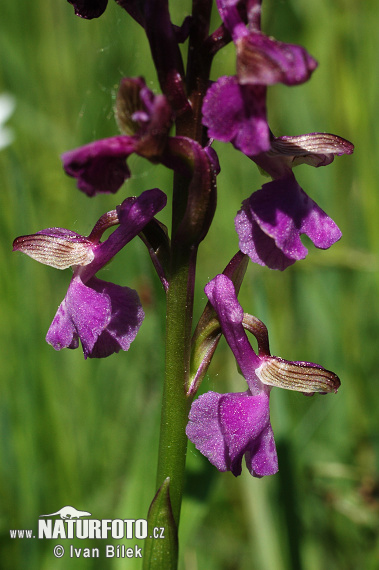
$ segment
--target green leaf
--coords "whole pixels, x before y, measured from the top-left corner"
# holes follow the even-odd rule
[[[172,513],[169,488],[171,478],[167,477],[157,492],[150,506],[148,517],[149,536],[146,540],[143,559],[143,570],[176,570],[178,557],[178,540],[177,527]]]

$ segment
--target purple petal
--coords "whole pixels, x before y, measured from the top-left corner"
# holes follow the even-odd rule
[[[145,226],[166,204],[167,199],[165,194],[160,190],[156,188],[145,191],[138,197],[132,197],[125,199],[117,209],[118,217],[120,225],[107,239],[94,248],[95,254],[95,258],[92,263],[81,270],[81,279],[86,282],[105,265],[130,241],[142,231]]]
[[[242,322],[244,313],[242,308],[237,299],[234,286],[232,282],[227,276],[222,274],[217,276],[206,285],[205,292],[216,312],[224,335],[235,357],[243,375],[247,382],[252,393],[257,395],[262,389],[262,385],[256,376],[255,371],[260,364],[260,360],[251,346],[243,327]]]
[[[211,391],[202,395],[196,400],[192,404],[189,416],[189,422],[186,428],[187,437],[191,440],[199,451],[220,471],[226,471],[229,469],[228,460],[224,439],[219,420],[219,403],[223,395]]]
[[[333,162],[335,156],[340,156],[346,154],[352,154],[354,148],[353,144],[339,136],[328,133],[310,133],[302,135],[292,136],[273,137],[269,151],[253,158],[254,162],[274,178],[279,178],[288,174],[291,169],[296,165],[304,163],[316,167],[325,166]]]
[[[275,474],[278,470],[278,462],[276,449],[273,431],[270,423],[268,422],[257,440],[251,442],[245,453],[245,459],[247,468],[253,476],[260,477]]]
[[[270,85],[280,82],[289,85],[294,85],[302,83],[309,79],[310,76],[317,66],[317,62],[313,59],[303,47],[296,45],[283,43],[258,32],[252,32],[247,35],[243,35],[236,43],[237,47],[237,71],[238,79],[241,84]]]
[[[245,8],[244,3],[240,2],[240,0],[216,0],[217,7],[221,18],[226,27],[233,37],[233,42],[237,39],[242,35],[247,34],[246,22],[246,16],[244,20],[241,16]],[[237,7],[238,3],[240,5]]]
[[[137,293],[126,287],[122,287],[93,278],[85,286],[78,275],[72,279],[65,298],[59,307],[45,339],[57,350],[68,347],[73,348],[78,348],[78,338],[81,341],[85,358],[90,357],[105,357],[121,349],[126,351],[134,339],[143,320],[144,314]]]
[[[263,392],[256,396],[251,396],[249,391],[244,393],[226,394],[220,401],[219,410],[221,429],[224,436],[225,444],[230,462],[230,469],[235,476],[240,475],[242,458],[247,449],[254,460],[255,450],[260,450],[260,437],[262,432],[269,423],[269,395]],[[255,470],[255,474],[259,476],[265,474]]]
[[[236,477],[240,474],[242,458],[245,452],[247,465],[252,475],[260,477],[267,474],[276,473],[274,457],[276,457],[274,440],[270,441],[267,435],[272,432],[269,420],[269,396],[264,393],[252,397],[249,391],[244,393],[228,394],[223,395],[213,392],[209,392],[199,397],[192,405],[186,430],[186,434],[199,450],[220,471],[231,470]]]
[[[283,270],[297,260],[305,258],[307,254],[307,250],[300,240],[300,235],[305,234],[311,239],[316,247],[326,249],[341,238],[341,233],[334,221],[312,200],[305,193],[297,183],[292,174],[263,185],[262,189],[252,194],[249,199],[245,200],[235,219],[236,230],[240,239],[239,243],[241,251],[247,254],[253,261],[271,268]]]
[[[53,346],[56,351],[66,347],[75,348],[78,346],[77,339],[80,338],[83,348],[85,358],[90,354],[100,334],[107,326],[111,318],[111,302],[108,296],[97,292],[90,287],[85,286],[79,277],[74,277],[71,282],[65,298],[60,305],[46,336],[46,341]]]
[[[127,287],[122,287],[118,285],[100,280],[96,278],[92,278],[87,284],[94,290],[103,295],[109,298],[111,306],[111,318],[105,329],[100,334],[89,356],[97,358],[106,357],[121,350],[127,351],[135,338],[142,323],[144,318],[144,313],[138,295],[136,291]]]
[[[208,136],[224,142],[231,142],[238,149],[248,155],[253,155],[270,150],[269,130],[266,118],[266,88],[262,86],[240,85],[236,77],[223,76],[209,88],[204,99],[203,109],[203,124],[208,127]]]
[[[121,186],[126,179],[130,177],[130,171],[126,164],[126,159],[135,149],[136,140],[133,137],[121,136],[114,137],[100,140],[67,152],[62,155],[63,166],[67,174],[78,179],[77,187],[89,196],[93,196],[98,193],[115,193]]]
[[[104,12],[107,6],[108,0],[68,0],[69,3],[73,5],[77,16],[87,19],[99,18]],[[139,23],[143,26],[144,22],[143,13],[142,13],[139,0],[116,0],[119,5],[123,8]]]
[[[262,359],[261,366],[256,370],[256,374],[265,385],[273,386],[296,391],[311,395],[317,392],[324,394],[331,392],[337,393],[341,383],[336,374],[315,363],[299,361],[290,361],[274,356],[268,356]]]

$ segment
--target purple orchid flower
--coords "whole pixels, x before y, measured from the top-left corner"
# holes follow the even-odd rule
[[[142,323],[144,314],[136,291],[98,279],[95,275],[103,267],[132,239],[140,232],[166,204],[166,195],[157,188],[144,192],[137,198],[127,198],[117,209],[101,217],[87,238],[68,230],[57,228],[51,228],[40,231],[35,234],[16,238],[13,245],[13,251],[21,251],[40,262],[61,269],[73,266],[74,273],[66,295],[59,307],[45,339],[57,350],[64,348],[78,348],[80,338],[83,349],[84,357],[105,357],[120,350],[128,350]],[[103,242],[99,241],[105,230],[116,224],[120,226]]]
[[[297,261],[305,258],[308,252],[307,248],[301,242],[300,235],[305,234],[310,238],[316,247],[326,249],[340,239],[342,234],[335,222],[304,192],[297,182],[293,174],[286,176],[263,185],[261,189],[253,193],[243,204],[235,219],[235,225],[239,238],[239,246],[242,252],[248,254],[252,261],[261,265],[265,265],[272,269],[283,270]]]
[[[305,163],[317,167],[330,164],[336,155],[352,154],[354,146],[348,141],[335,135],[324,133],[313,133],[291,137],[272,137],[270,151],[250,158],[275,179],[271,182],[265,184],[242,203],[242,207],[235,219],[235,225],[239,238],[239,246],[242,252],[248,254],[252,261],[270,268],[283,270],[297,261],[306,257],[308,250],[301,242],[300,236],[305,233],[318,249],[327,249],[341,238],[341,232],[335,223],[303,190],[297,182],[291,169],[298,164]]]
[[[240,84],[249,84],[270,85],[281,82],[287,85],[296,85],[307,81],[317,66],[316,60],[310,56],[306,50],[301,46],[281,42],[262,33],[260,28],[261,2],[253,1],[231,2],[227,0],[217,0],[218,10],[225,26],[230,33],[237,50],[237,75]]]
[[[268,151],[270,147],[270,134],[267,122],[266,97],[267,86],[280,82],[289,85],[296,85],[307,81],[318,64],[301,46],[279,42],[260,32],[260,2],[241,2],[225,0],[218,0],[217,5],[224,24],[230,33],[237,50],[237,75],[232,77],[222,76],[209,88],[203,103],[203,123],[208,129],[209,136],[223,142],[231,142],[239,150],[249,156]]]
[[[164,95],[155,95],[147,88],[143,78],[125,78],[121,82],[117,97],[116,110],[116,116],[119,127],[126,134],[96,141],[67,152],[62,155],[63,166],[67,174],[77,179],[78,188],[89,196],[93,196],[98,193],[115,193],[130,175],[130,171],[125,161],[133,152],[152,161],[157,161],[162,154],[173,119],[171,107]]]
[[[311,394],[315,392],[327,393],[338,389],[340,382],[336,375],[320,366],[312,363],[287,361],[270,355],[268,343],[267,328],[257,319],[245,315],[238,301],[232,281],[225,275],[218,275],[205,286],[205,291],[216,312],[222,331],[236,359],[238,365],[248,385],[247,391],[240,393],[221,394],[211,391],[200,396],[192,405],[186,430],[187,435],[197,448],[220,471],[230,471],[236,476],[240,475],[242,468],[242,458],[245,457],[246,465],[252,475],[258,477],[275,474],[278,469],[277,457],[274,437],[270,421],[269,398],[271,387],[276,386]],[[259,356],[254,350],[248,340],[244,327],[252,331],[258,338]]]

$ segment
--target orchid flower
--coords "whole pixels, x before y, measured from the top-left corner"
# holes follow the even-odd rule
[[[108,263],[127,243],[133,239],[166,203],[166,197],[158,188],[143,192],[138,198],[128,198],[115,210],[104,214],[96,224],[88,237],[84,237],[72,231],[60,228],[49,228],[33,234],[16,238],[13,245],[13,251],[21,251],[39,262],[61,269],[73,266],[73,275],[66,295],[59,307],[46,336],[46,340],[57,350],[64,348],[77,348],[80,340],[83,348],[84,357],[105,357],[120,350],[128,350],[142,323],[144,315],[137,291],[104,281],[96,277],[96,273]],[[105,230],[116,224],[120,226],[103,242],[99,241]]]
[[[314,363],[288,361],[270,355],[266,328],[258,319],[245,314],[238,301],[233,283],[225,274],[217,276],[206,285],[205,290],[209,300],[217,314],[221,329],[235,357],[239,368],[247,383],[246,392],[221,394],[211,391],[200,396],[192,405],[186,432],[188,437],[219,471],[230,471],[236,476],[241,475],[243,455],[249,472],[254,476],[259,477],[276,473],[278,469],[277,456],[273,432],[270,421],[269,398],[273,386],[299,391],[307,394],[337,392],[340,382],[335,374]],[[254,351],[246,335],[245,328],[249,329],[257,336],[259,349],[258,354]]]

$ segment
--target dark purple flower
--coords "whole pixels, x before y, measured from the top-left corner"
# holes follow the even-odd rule
[[[146,86],[143,78],[126,78],[121,81],[116,103],[116,115],[119,126],[125,134],[105,139],[99,140],[67,152],[62,155],[63,166],[67,174],[77,179],[78,188],[90,196],[100,193],[115,193],[130,175],[130,171],[125,161],[133,152],[154,161],[158,159],[164,148],[172,122],[172,109],[163,95],[154,95]]]
[[[246,465],[252,475],[259,477],[276,473],[278,469],[277,457],[274,437],[270,421],[269,398],[271,387],[275,386],[302,392],[307,394],[337,392],[340,382],[336,375],[320,366],[312,363],[287,361],[270,355],[267,330],[261,321],[244,313],[237,299],[233,283],[226,275],[219,275],[207,284],[205,291],[216,312],[222,331],[236,359],[238,365],[248,385],[248,390],[241,393],[220,394],[215,392],[209,392],[200,396],[192,405],[186,430],[187,436],[219,471],[231,471],[236,477],[241,473],[243,456],[245,457]],[[259,357],[255,352],[249,342],[244,328],[254,333],[258,341]]]
[[[318,64],[301,46],[279,42],[262,34],[260,30],[260,2],[240,2],[229,0],[218,0],[217,5],[224,24],[230,33],[237,49],[237,75],[232,77],[221,77],[209,89],[203,102],[203,124],[208,127],[209,137],[225,142],[230,142],[249,157],[270,150],[270,136],[266,111],[266,86],[280,82],[291,86],[307,81]]]
[[[280,42],[271,37],[264,35],[261,31],[261,2],[256,0],[244,1],[217,0],[218,9],[225,26],[230,33],[237,49],[237,74],[240,84],[249,84],[270,85],[281,82],[287,85],[294,85],[306,82],[317,66],[317,63],[302,46]]]
[[[301,189],[292,173],[286,176],[272,181],[263,185],[261,189],[253,193],[243,204],[235,219],[236,230],[239,236],[239,246],[242,252],[249,255],[252,261],[273,269],[283,270],[297,260],[304,259],[308,250],[301,242],[300,235],[305,234],[310,238],[316,247],[326,249],[339,240],[342,234],[333,220]]]
[[[32,235],[15,238],[13,249],[25,253],[36,260],[60,269],[73,266],[74,273],[66,295],[59,307],[45,339],[57,350],[64,348],[78,348],[80,338],[85,357],[104,357],[120,350],[127,350],[134,339],[143,320],[144,314],[136,291],[100,280],[94,275],[104,266],[132,239],[139,233],[166,204],[166,196],[157,188],[142,193],[138,198],[127,198],[117,209],[102,216],[88,238],[62,228],[49,228]],[[116,224],[120,226],[103,242],[99,242],[104,231]]]
[[[336,156],[352,153],[354,148],[350,142],[338,136],[326,133],[311,133],[306,135],[275,137],[271,136],[270,151],[249,157],[275,180],[263,185],[261,189],[253,193],[243,204],[235,219],[235,226],[240,239],[240,250],[249,255],[251,261],[276,269],[283,270],[296,261],[306,257],[307,250],[300,240],[300,234],[306,234],[318,248],[326,249],[341,238],[341,232],[335,223],[299,186],[292,172],[292,168],[299,164],[304,163],[317,167],[330,164]]]

